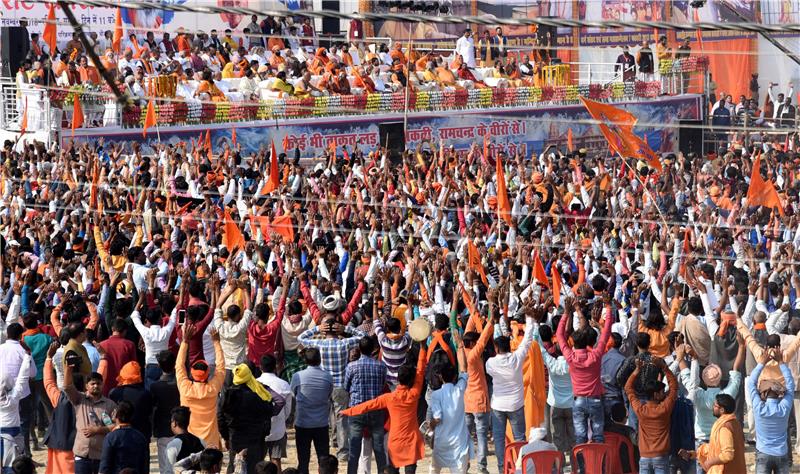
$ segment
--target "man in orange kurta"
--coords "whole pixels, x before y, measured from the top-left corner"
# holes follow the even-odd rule
[[[530,428],[539,427],[545,419],[545,410],[547,393],[544,370],[544,362],[537,342],[533,341],[527,357],[523,367],[523,382],[525,390],[525,409],[526,433],[530,433]],[[524,325],[512,321],[511,325],[512,331],[511,346],[512,352],[521,344],[524,336]]]
[[[480,470],[488,468],[487,460],[488,446],[488,435],[490,427],[490,409],[488,391],[484,366],[483,353],[494,332],[494,327],[490,321],[482,322],[477,314],[473,314],[467,324],[466,331],[463,337],[464,345],[466,350],[468,381],[464,397],[465,411],[467,415],[469,425],[474,424],[477,441],[477,463]]]
[[[418,461],[424,457],[424,442],[417,423],[417,409],[424,379],[427,357],[425,348],[420,348],[418,360],[415,374],[408,366],[401,367],[398,373],[398,380],[399,384],[396,390],[342,411],[343,416],[354,416],[377,410],[388,409],[390,424],[388,439],[388,454],[391,465],[396,468],[416,465]]]

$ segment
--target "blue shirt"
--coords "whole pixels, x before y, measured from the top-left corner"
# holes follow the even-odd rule
[[[142,433],[132,427],[128,426],[116,429],[107,435],[104,440],[99,470],[105,474],[116,474],[126,468],[132,468],[139,472],[149,472],[150,454],[148,441]]]
[[[311,366],[294,374],[291,381],[290,387],[296,401],[296,413],[295,426],[303,428],[317,428],[329,426],[330,401],[333,388],[333,380],[331,374],[318,366]]]
[[[699,363],[693,359],[690,369],[685,369],[680,372],[680,381],[688,392],[688,397],[695,404],[695,422],[694,427],[696,439],[706,441],[710,439],[712,428],[717,419],[713,414],[713,406],[717,395],[721,393],[736,397],[740,388],[742,375],[740,371],[729,371],[729,383],[724,388],[716,387],[710,387],[703,389],[700,385]]]
[[[747,380],[747,389],[752,401],[752,407],[755,419],[756,437],[756,448],[758,452],[773,456],[783,456],[787,454],[788,446],[788,420],[792,409],[795,384],[790,370],[785,363],[781,363],[780,368],[786,383],[786,393],[782,399],[772,399],[762,400],[757,388],[757,381],[764,367],[764,364],[758,364]]]
[[[346,366],[345,379],[344,389],[350,393],[350,408],[363,402],[371,400],[378,397],[383,391],[387,377],[387,368],[384,363],[362,354],[360,358]]]
[[[619,369],[625,360],[625,356],[621,354],[617,348],[611,348],[603,357],[601,363],[601,379],[605,392],[605,397],[617,398],[622,399],[622,387],[617,386],[616,376]]]

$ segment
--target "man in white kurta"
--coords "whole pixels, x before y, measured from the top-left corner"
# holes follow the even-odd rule
[[[461,367],[461,357],[459,353],[459,365],[460,373],[456,383],[449,382],[442,385],[440,389],[433,391],[431,395],[430,405],[433,421],[435,426],[431,468],[430,473],[439,474],[445,467],[452,473],[461,473],[466,474],[469,460],[472,456],[472,447],[466,422],[464,402],[464,394],[467,384],[467,375],[465,367]]]
[[[475,50],[474,41],[472,37],[472,33],[470,29],[466,29],[462,37],[457,40],[454,52],[462,57],[463,62],[470,68],[476,68],[475,59]]]

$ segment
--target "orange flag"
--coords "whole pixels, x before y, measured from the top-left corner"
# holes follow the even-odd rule
[[[567,134],[567,148],[569,152],[573,152],[574,150],[573,137],[573,132],[571,128],[569,128]]]
[[[82,109],[79,98],[75,95],[74,101],[73,112],[72,127],[73,137],[74,135],[75,129],[82,127],[84,122],[84,117]]]
[[[26,133],[28,124],[28,119],[27,110],[28,106],[27,97],[25,99],[24,106],[21,117],[20,122],[20,135],[24,135]]]
[[[280,181],[278,161],[278,158],[274,142],[274,139],[271,143],[271,159],[270,172],[268,180],[262,189],[260,194],[268,194],[275,190],[279,189]]]
[[[770,181],[765,181],[762,177],[760,172],[761,154],[759,153],[754,162],[747,197],[747,202],[748,206],[763,206],[771,208],[778,208],[778,212],[783,216],[784,212],[781,202],[774,184]]]
[[[533,276],[534,280],[546,287],[550,288],[550,283],[548,279],[543,265],[539,256],[538,250],[534,252],[534,261]]]
[[[290,242],[294,242],[294,236],[293,223],[290,215],[285,215],[274,218],[271,224],[271,230],[279,234],[284,237],[285,241]]]
[[[497,193],[497,210],[499,218],[504,219],[509,226],[512,223],[511,208],[506,189],[506,184],[503,167],[499,154],[496,158]]]
[[[489,154],[490,136],[488,132],[488,131],[484,134],[483,149],[483,159],[487,161],[488,163]]]
[[[93,164],[92,171],[92,179],[90,189],[90,207],[93,209],[98,209],[98,198],[97,194],[99,178],[100,172],[99,172],[97,160],[95,159]]]
[[[282,148],[285,154],[286,152],[287,154],[289,147],[289,142],[288,135],[285,135],[282,142]]]
[[[553,301],[557,308],[560,304],[560,298],[562,282],[558,268],[558,262],[554,262],[554,263],[551,267],[552,287]]]
[[[54,57],[56,53],[57,43],[57,30],[55,10],[54,6],[50,4],[47,17],[47,22],[44,27],[42,35],[42,40],[48,44],[50,56]]]
[[[205,137],[205,140],[204,147],[207,151],[209,155],[209,156],[213,155],[212,141],[211,142],[210,130],[207,130]]]
[[[117,6],[115,20],[115,25],[112,40],[112,50],[117,54],[121,54],[121,46],[123,38],[123,26],[121,12],[121,8]]]
[[[487,279],[484,267],[481,261],[479,251],[471,239],[468,242],[467,254],[468,252],[468,264],[469,268],[475,271],[480,275],[483,282],[488,285],[488,279]]]
[[[154,103],[152,97],[148,102],[143,128],[143,133],[142,131],[143,138],[146,137],[147,132],[148,128],[157,125],[157,121]]]
[[[695,33],[698,44],[699,49],[702,54],[703,48],[703,43],[702,30],[696,28]],[[698,23],[700,22],[698,8],[693,8],[693,22]]]
[[[329,141],[329,150],[331,154],[335,156],[337,147],[335,142],[333,139],[330,143]]]
[[[225,209],[224,216],[224,228],[223,243],[231,254],[230,257],[233,257],[233,249],[237,247],[241,250],[245,245],[245,240],[237,224],[232,219],[228,211]]]
[[[237,136],[235,126],[232,130],[232,132],[231,141],[234,148],[237,146]]]

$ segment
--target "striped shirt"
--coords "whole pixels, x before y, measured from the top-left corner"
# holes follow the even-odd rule
[[[381,358],[387,368],[387,381],[393,388],[396,384],[398,371],[404,362],[408,351],[412,342],[410,336],[406,332],[401,338],[395,339],[388,337],[384,330],[382,321],[379,317],[373,324],[375,331],[381,350]]]

